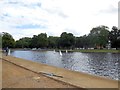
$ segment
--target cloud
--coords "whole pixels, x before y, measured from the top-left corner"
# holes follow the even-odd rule
[[[48,35],[48,36],[52,35],[55,36],[60,36],[61,33],[65,31],[73,33],[73,34],[78,36],[83,35],[89,33],[92,28],[101,25],[107,25],[108,27],[113,25],[113,24],[117,26],[117,7],[116,8],[117,2],[119,0],[1,0],[0,3],[0,32],[6,31],[14,36],[16,40],[22,37],[27,36],[32,37],[32,35],[35,35],[41,33],[45,33],[45,31]],[[94,15],[97,13],[98,13],[98,15]]]
[[[67,18],[69,16],[67,15],[57,8],[52,9],[42,8],[42,9],[51,14],[56,14],[61,17],[63,18]]]
[[[80,31],[76,31],[75,29],[71,29],[70,27],[70,29],[68,28],[64,30],[65,32],[74,33],[75,36],[80,36],[78,35],[83,32]]]
[[[118,7],[113,7],[115,6],[111,5],[106,9],[103,9],[98,12],[101,13],[110,14],[114,14],[118,13]]]
[[[29,29],[33,28],[34,29],[39,28],[39,29],[43,28],[41,29],[46,28],[46,26],[38,25],[28,24],[24,25],[26,24],[22,25],[19,25],[14,28],[23,29]]]

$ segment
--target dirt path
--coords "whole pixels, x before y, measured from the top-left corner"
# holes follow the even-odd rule
[[[2,83],[2,87],[5,88],[75,88],[75,87],[68,84],[57,81],[54,80],[44,76],[40,74],[37,74],[28,70],[22,68],[6,61],[2,60],[2,79],[3,79]]]

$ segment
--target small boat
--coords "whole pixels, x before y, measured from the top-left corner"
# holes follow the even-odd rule
[[[67,53],[68,53],[67,49],[66,52]]]
[[[54,55],[56,53],[54,49]]]
[[[61,49],[59,52],[62,57],[62,54]]]

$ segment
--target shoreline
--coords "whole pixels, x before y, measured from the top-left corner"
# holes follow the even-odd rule
[[[29,70],[25,68],[21,67],[20,66],[5,60],[2,60],[2,65],[3,69],[2,73],[3,77],[2,75],[3,80],[2,83],[2,88],[76,88],[76,87],[63,82],[57,81],[48,77],[47,77],[42,74],[37,73]]]
[[[15,64],[23,67],[29,69],[38,73],[41,73],[48,77],[55,79],[59,81],[66,82],[64,83],[69,83],[71,85],[83,88],[118,88],[118,82],[117,80],[113,80],[101,77],[91,75],[79,72],[67,70],[65,69],[52,66],[51,66],[44,64],[34,62],[26,60],[23,59],[10,56],[3,56],[3,60],[4,59]],[[57,76],[62,76],[63,78],[52,76],[48,75],[51,74],[53,74]],[[47,75],[45,74],[46,72],[47,74]],[[75,78],[72,77],[74,76]]]
[[[87,53],[120,53],[120,50],[108,49],[74,49],[72,50],[68,49],[46,49],[36,50],[28,49],[24,49],[18,48],[20,49],[10,49],[13,50],[18,50],[22,51],[20,50],[25,51],[52,51],[56,50],[54,51],[59,52],[59,50],[61,50],[61,52],[66,52],[66,51],[67,50],[67,52],[76,52]]]

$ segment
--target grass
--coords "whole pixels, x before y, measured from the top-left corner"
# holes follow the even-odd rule
[[[75,50],[68,50],[68,52],[87,52],[85,53],[90,52],[103,53],[120,53],[120,50],[115,50],[109,49],[111,50],[105,49],[77,49],[79,50],[73,49]],[[63,52],[66,52],[66,49],[59,49]],[[60,51],[58,49],[55,51]]]
[[[89,50],[86,49],[84,50],[72,50],[75,52],[99,52],[112,53],[120,53],[120,50],[113,50],[109,49],[111,50],[103,49],[102,50],[96,49],[91,50],[87,49]]]

